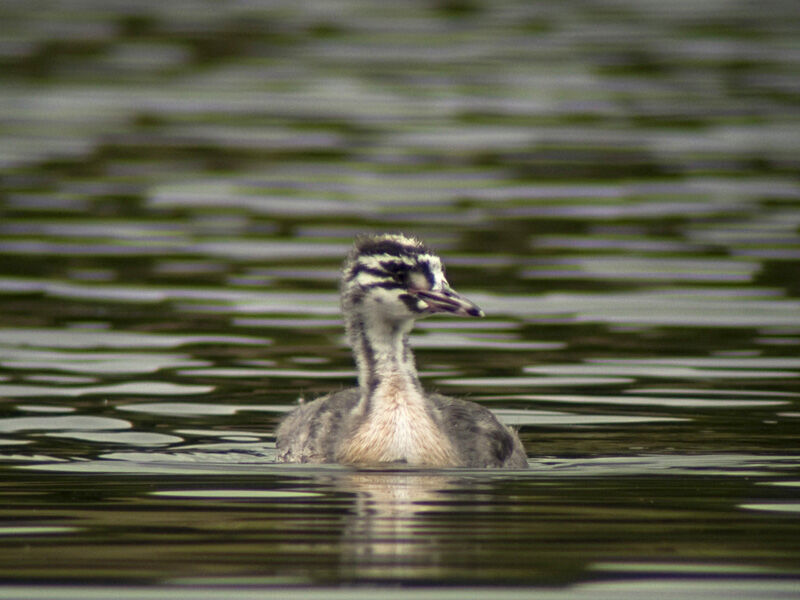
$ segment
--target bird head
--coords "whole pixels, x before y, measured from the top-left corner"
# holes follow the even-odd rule
[[[447,281],[441,259],[417,239],[398,234],[382,234],[359,237],[345,262],[342,279],[342,303],[344,312],[370,313],[391,322],[412,321],[429,315],[443,313],[463,316],[482,317],[484,312],[472,302],[452,289]]]

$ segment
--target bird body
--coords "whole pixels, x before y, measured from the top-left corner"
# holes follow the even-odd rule
[[[527,460],[517,433],[502,425],[488,409],[477,404],[436,394],[425,393],[419,381],[408,339],[415,320],[433,313],[449,313],[467,316],[484,316],[479,308],[449,287],[439,258],[419,241],[402,235],[385,234],[360,238],[345,262],[342,278],[342,307],[348,339],[357,363],[359,386],[330,394],[296,408],[280,424],[276,436],[279,461],[368,465],[396,463],[430,467],[490,467],[527,468]]]

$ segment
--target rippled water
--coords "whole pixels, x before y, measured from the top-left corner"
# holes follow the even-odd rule
[[[399,3],[103,2],[80,0],[69,4],[4,1],[0,17],[0,598],[249,598],[271,594],[310,597],[408,596],[413,585],[436,597],[547,598],[790,598],[800,591],[800,154],[800,16],[793,2],[475,2]],[[420,323],[412,337],[424,386],[484,403],[519,429],[532,465],[528,472],[370,470],[274,464],[274,427],[296,401],[353,384],[354,372],[338,316],[337,270],[356,232],[388,230],[417,233],[443,254],[451,282],[486,310],[486,320],[433,319]]]

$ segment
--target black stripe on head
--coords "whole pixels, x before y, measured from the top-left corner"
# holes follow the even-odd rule
[[[367,284],[360,287],[365,292],[368,290],[375,288],[380,288],[389,290],[394,289],[405,289],[405,286],[397,282],[393,281],[388,281],[384,282],[378,282]]]
[[[349,270],[347,277],[347,281],[351,281],[355,279],[360,273],[365,273],[379,277],[384,277],[388,278],[390,274],[383,270],[369,267],[363,264],[357,263]]]
[[[429,285],[429,289],[433,289],[436,283],[432,267],[429,261],[425,260],[419,262],[419,270],[425,277]]]
[[[386,275],[390,277],[395,281],[407,287],[410,272],[415,269],[416,262],[410,264],[404,260],[400,259],[395,260],[381,261],[380,264],[385,271]]]
[[[423,243],[415,239],[403,236],[387,235],[362,236],[356,240],[354,251],[354,256],[368,256],[384,254],[400,257],[412,257],[420,254],[429,252]]]

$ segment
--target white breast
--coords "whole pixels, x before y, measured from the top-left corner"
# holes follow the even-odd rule
[[[404,461],[411,465],[452,466],[460,463],[446,433],[442,432],[426,409],[424,400],[416,388],[407,384],[398,377],[381,383],[372,396],[370,413],[351,439],[345,442],[338,452],[340,461],[353,464],[362,464]]]

